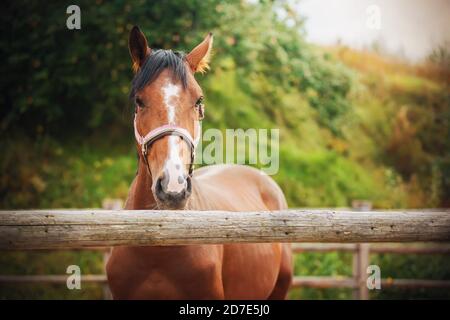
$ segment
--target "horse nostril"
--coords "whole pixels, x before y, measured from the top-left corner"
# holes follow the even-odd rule
[[[155,186],[155,196],[161,201],[169,205],[172,204],[174,205],[182,203],[191,195],[192,189],[192,185],[190,177],[179,176],[176,181],[180,184],[186,185],[180,191],[172,192],[168,189],[169,179],[166,179],[167,175],[163,175],[157,179]]]
[[[155,187],[155,192],[159,199],[159,196],[163,194],[164,192],[163,193],[162,181],[161,177],[157,179]]]
[[[189,197],[192,191],[192,187],[191,178],[192,177],[188,176],[186,178],[186,190],[185,188],[186,193],[186,197]]]
[[[167,190],[167,185],[168,187],[169,180],[167,172],[164,172],[159,178],[158,180],[161,188],[162,188],[163,191]]]

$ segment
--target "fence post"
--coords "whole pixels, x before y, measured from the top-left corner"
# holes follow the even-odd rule
[[[103,209],[112,210],[119,210],[123,208],[123,201],[120,199],[104,199],[102,203],[102,207]],[[110,291],[108,282],[107,282],[103,284],[103,299],[106,300],[112,300],[112,296],[111,291]],[[104,274],[106,274],[106,265],[108,261],[111,252],[111,248],[107,251],[103,251],[103,262]]]
[[[356,283],[356,287],[353,291],[353,299],[365,300],[369,300],[369,293],[366,282],[367,278],[367,274],[366,272],[370,262],[370,245],[367,243],[359,243],[353,256],[353,277]],[[372,207],[371,202],[367,201],[352,201],[352,207],[354,211],[370,211]]]
[[[112,300],[112,296],[111,292],[109,288],[108,282],[106,282],[102,285],[103,287],[103,299],[106,300]],[[103,252],[103,258],[104,274],[106,274],[106,265],[108,261],[110,254],[110,250]]]

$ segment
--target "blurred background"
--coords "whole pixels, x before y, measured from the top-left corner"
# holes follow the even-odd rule
[[[133,108],[128,100],[129,85],[133,76],[127,45],[129,31],[135,23],[144,31],[151,47],[190,51],[210,30],[216,35],[210,73],[197,77],[205,93],[206,117],[202,128],[280,128],[280,171],[274,178],[284,191],[290,207],[348,207],[357,199],[369,200],[375,209],[424,208],[448,207],[450,203],[450,0],[416,1],[335,1],[313,0],[294,1],[218,0],[154,1],[20,1],[6,2],[1,17],[0,168],[0,209],[55,208],[98,208],[106,198],[125,199],[136,170],[136,154],[132,129]],[[65,274],[67,265],[80,264],[83,274],[103,273],[102,252],[68,251],[64,252],[0,252],[0,274]],[[383,278],[450,279],[450,256],[393,255],[380,253],[371,255],[371,263],[380,265]],[[64,284],[0,284],[0,298],[39,298],[102,299],[102,286],[94,283],[85,285],[82,290],[67,290]],[[329,252],[296,254],[295,271],[298,275],[351,275],[351,253]],[[389,288],[370,293],[372,299],[421,298],[450,298],[449,289],[420,289],[410,290]],[[291,292],[291,298],[312,299],[352,299],[352,290],[299,288]],[[68,30],[66,8],[73,3],[81,8],[81,30]]]

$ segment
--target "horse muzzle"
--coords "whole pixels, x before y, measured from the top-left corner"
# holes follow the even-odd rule
[[[174,210],[184,209],[188,199],[192,192],[192,184],[190,176],[181,176],[177,177],[178,188],[174,189],[169,187],[169,177],[167,172],[160,177],[156,181],[154,189],[154,194],[157,201],[159,207],[163,209]]]

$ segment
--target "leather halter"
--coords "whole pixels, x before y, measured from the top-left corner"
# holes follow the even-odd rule
[[[191,161],[189,167],[189,176],[192,176],[194,165],[195,151],[196,145],[198,141],[194,140],[191,135],[186,129],[173,125],[167,124],[152,130],[143,137],[139,133],[137,129],[136,120],[136,114],[134,120],[134,131],[136,140],[140,146],[142,155],[150,173],[150,168],[148,163],[147,156],[148,150],[154,142],[160,139],[165,136],[178,136],[182,138],[182,140],[186,142],[190,149],[191,153]]]

